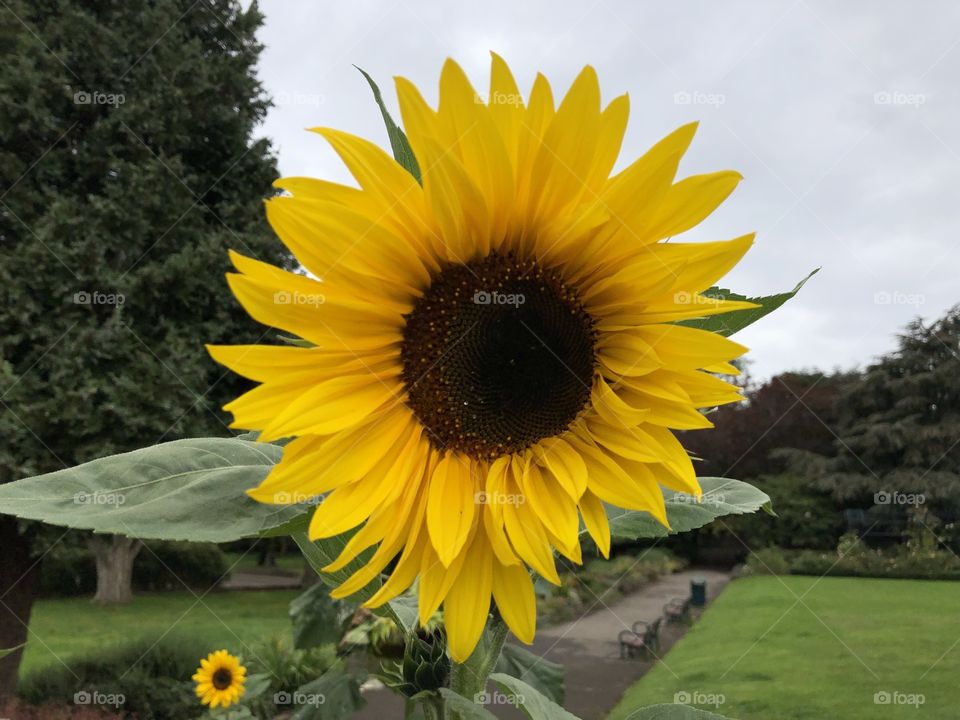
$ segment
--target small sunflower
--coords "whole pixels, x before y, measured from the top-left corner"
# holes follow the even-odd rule
[[[453,60],[444,65],[436,111],[405,78],[396,79],[402,120],[422,175],[422,184],[377,145],[337,130],[318,128],[355,177],[358,188],[298,176],[276,182],[286,194],[266,202],[267,219],[307,274],[286,271],[232,252],[237,274],[227,275],[233,293],[256,320],[301,338],[310,346],[212,346],[213,358],[260,385],[228,405],[237,428],[258,430],[262,441],[291,437],[281,461],[251,496],[267,504],[324,496],[309,525],[312,540],[359,529],[327,571],[341,570],[363,550],[377,547],[367,563],[332,593],[348,597],[392,566],[388,579],[366,605],[374,608],[403,592],[419,577],[419,614],[424,624],[442,604],[452,658],[460,662],[471,654],[494,602],[516,637],[529,644],[535,632],[535,597],[529,569],[558,584],[554,552],[580,564],[580,522],[606,557],[611,540],[603,503],[646,512],[667,525],[661,486],[700,495],[691,460],[672,432],[712,426],[700,409],[740,400],[739,391],[716,374],[734,374],[743,345],[676,322],[755,306],[701,294],[736,264],[753,242],[752,234],[721,242],[662,242],[699,224],[731,193],[742,176],[729,170],[675,180],[678,164],[693,138],[696,123],[675,130],[632,164],[614,173],[629,113],[626,94],[602,107],[596,72],[586,66],[557,107],[548,81],[539,74],[526,101],[505,62],[494,54],[488,100],[483,100]]]
[[[197,684],[195,692],[202,703],[212,708],[221,707],[227,707],[239,701],[244,692],[244,684],[246,680],[246,668],[241,665],[238,658],[230,654],[225,650],[220,650],[210,654],[207,658],[201,659],[201,665],[192,677]]]

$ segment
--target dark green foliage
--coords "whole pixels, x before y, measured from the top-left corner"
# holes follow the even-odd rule
[[[133,585],[136,590],[149,591],[176,590],[180,591],[189,589],[204,593],[214,587],[228,575],[227,558],[217,545],[211,544],[174,541],[147,541],[135,560],[133,575]]]
[[[204,592],[215,586],[229,572],[226,557],[217,545],[198,543],[159,541],[147,541],[134,562],[133,587],[137,591],[192,590]],[[93,594],[96,589],[96,570],[92,554],[86,546],[72,543],[59,543],[43,557],[41,569],[40,594],[49,597],[64,597]]]
[[[309,682],[323,675],[337,663],[336,647],[331,644],[303,650],[293,648],[290,643],[276,639],[263,645],[258,645],[254,650],[248,670],[251,674],[256,673],[268,678],[268,687],[260,696],[249,703],[251,709],[257,717],[271,718],[279,711],[289,710],[292,705],[296,691]]]
[[[725,518],[724,525],[750,548],[760,548],[770,545],[786,548],[833,549],[846,528],[843,515],[835,501],[825,492],[812,486],[806,479],[795,474],[786,473],[778,475],[758,477],[752,483],[768,494],[776,513],[776,518],[764,513]],[[710,528],[715,532],[721,531],[725,528]]]
[[[831,493],[844,507],[868,509],[866,528],[883,527],[886,534],[904,535],[913,522],[949,536],[951,524],[960,520],[960,329],[960,305],[929,326],[918,320],[907,326],[899,340],[899,348],[867,368],[858,382],[849,385],[837,400],[837,435],[832,452],[824,456],[794,454],[792,468],[818,487]],[[922,498],[922,502],[896,502],[899,493],[899,499]]]
[[[757,550],[747,559],[745,574],[757,574],[831,576],[848,576],[907,579],[960,580],[960,559],[949,550],[938,548],[935,538],[928,536],[928,542],[918,543],[913,540],[901,545],[884,549],[871,548],[851,534],[843,536],[835,551],[797,550],[785,550],[774,547]]]
[[[260,206],[278,172],[269,143],[253,136],[269,105],[254,71],[261,48],[254,35],[263,18],[255,4],[244,12],[238,0],[160,0],[132,5],[114,0],[8,0],[0,11],[0,416],[0,483],[59,469],[95,458],[181,437],[229,434],[221,405],[249,386],[208,359],[204,342],[254,342],[265,335],[229,295],[224,278],[228,247],[282,265],[289,259],[268,229]],[[30,562],[30,547],[48,549],[30,533],[6,552]],[[19,602],[20,621],[6,617],[0,625],[4,645],[19,643],[1,628],[23,628],[29,605]],[[0,587],[8,588],[26,568],[0,567]],[[0,663],[0,697],[10,687],[12,658]]]
[[[201,716],[203,712],[194,694],[191,678],[201,658],[210,653],[203,641],[184,636],[170,635],[158,642],[153,638],[145,638],[120,647],[105,648],[95,655],[70,663],[68,668],[58,662],[30,674],[21,681],[19,692],[26,701],[37,704],[47,701],[72,703],[75,693],[96,691],[104,696],[122,694],[125,698],[122,710],[144,720],[179,720]]]
[[[256,341],[263,334],[230,296],[223,277],[228,268],[227,248],[283,264],[287,259],[264,223],[261,203],[278,171],[268,142],[252,138],[269,105],[253,72],[261,48],[254,34],[262,19],[256,6],[245,12],[235,0],[193,3],[188,0],[159,0],[132,10],[122,2],[13,1],[0,18],[0,44],[5,50],[0,78],[5,111],[0,115],[0,183],[5,191],[0,202],[0,373],[5,393],[0,424],[0,480],[43,472],[177,437],[228,434],[220,406],[246,386],[209,360],[202,343]]]

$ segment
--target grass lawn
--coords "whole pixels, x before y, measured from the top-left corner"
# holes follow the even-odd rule
[[[34,669],[50,664],[69,663],[72,658],[82,658],[102,648],[123,644],[136,639],[158,640],[168,633],[173,637],[185,635],[206,640],[211,650],[223,648],[236,652],[274,636],[289,636],[291,625],[287,612],[289,603],[300,591],[260,591],[256,592],[216,592],[208,594],[200,602],[190,593],[160,593],[137,596],[130,605],[106,608],[93,605],[88,598],[42,600],[35,604],[30,624],[30,636],[20,670],[21,676]]]
[[[627,720],[638,707],[673,702],[676,694],[686,693],[702,709],[741,720],[796,720],[909,718],[927,720],[960,718],[960,685],[957,678],[960,659],[960,583],[925,581],[785,576],[748,578],[733,582],[661,662],[626,692],[608,720]],[[888,693],[895,700],[889,704],[875,704],[876,693]],[[923,695],[923,704],[904,704],[910,695]],[[723,705],[710,706],[723,695]]]

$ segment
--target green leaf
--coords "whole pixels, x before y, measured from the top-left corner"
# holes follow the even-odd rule
[[[422,185],[422,179],[420,169],[408,140],[402,129],[393,120],[384,103],[380,89],[369,74],[361,68],[355,66],[362,74],[370,86],[377,104],[381,112],[387,131],[395,160],[403,167]]]
[[[256,535],[289,521],[305,512],[303,505],[276,506],[259,503],[246,496],[245,491],[258,485],[282,456],[282,447],[230,438],[200,438],[175,441],[91,461],[75,467],[0,485],[0,512],[68,527],[152,539],[228,542]]]
[[[417,597],[414,595],[402,595],[386,603],[390,606],[394,618],[397,622],[404,634],[409,633],[416,629],[419,623],[418,604]]]
[[[319,678],[301,687],[291,696],[296,706],[290,720],[345,720],[366,703],[360,693],[359,682],[345,670],[342,662],[338,662]]]
[[[504,645],[502,652],[495,669],[498,672],[525,680],[532,686],[551,700],[562,706],[564,702],[564,667],[534,654],[518,645],[509,643]]]
[[[631,720],[730,720],[726,717],[681,704],[659,704],[637,710],[630,715]]]
[[[798,283],[792,291],[769,296],[750,298],[733,292],[729,290],[715,287],[708,290],[702,294],[713,298],[751,302],[761,306],[757,308],[736,311],[708,317],[681,321],[678,324],[719,333],[725,336],[729,336],[739,331],[777,309],[790,299],[795,296],[809,279],[818,272],[820,268],[816,268],[811,273]]]
[[[307,649],[330,643],[336,644],[340,640],[339,603],[330,597],[328,588],[319,582],[293,600],[290,604],[289,614],[293,623],[293,635],[294,647],[298,649]]]
[[[335,572],[327,572],[322,569],[337,558],[356,530],[352,530],[335,537],[309,541],[308,530],[305,528],[291,533],[292,538],[325,585],[332,587],[340,585],[365,564],[374,551],[371,547],[361,553],[343,568]],[[380,586],[380,580],[376,577],[371,583],[349,597],[355,602],[363,602],[373,595]]]
[[[245,701],[250,701],[259,697],[271,687],[274,678],[269,673],[256,673],[248,676],[245,684],[243,697]]]
[[[25,643],[20,645],[12,648],[6,649],[0,649],[0,659],[10,655],[25,647]]]
[[[447,709],[455,716],[461,718],[461,720],[496,720],[496,716],[489,712],[485,708],[469,699],[462,696],[448,688],[443,688],[439,691],[445,702]]]
[[[578,720],[575,716],[568,712],[527,683],[512,676],[501,673],[493,673],[490,678],[507,696],[508,700],[521,708],[528,718],[532,720]]]
[[[352,530],[332,538],[326,538],[315,541],[309,541],[308,527],[304,524],[291,531],[290,536],[298,546],[306,559],[318,574],[322,582],[329,587],[337,587],[368,562],[374,551],[372,547],[361,553],[343,568],[335,572],[327,572],[322,569],[337,558],[356,530]],[[389,617],[401,628],[407,631],[416,626],[408,624],[411,616],[405,607],[397,608],[397,600],[386,603],[374,611],[377,615]],[[379,575],[361,589],[349,596],[351,602],[361,603],[373,596],[382,584]],[[414,609],[414,623],[416,616]]]
[[[725,478],[706,477],[698,479],[702,488],[702,497],[699,503],[694,496],[664,489],[666,510],[671,530],[667,530],[648,513],[641,511],[630,511],[608,506],[607,511],[612,536],[632,539],[662,537],[699,528],[721,516],[754,513],[771,500],[764,492],[745,482]]]

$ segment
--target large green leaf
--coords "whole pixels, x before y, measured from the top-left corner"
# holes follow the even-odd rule
[[[345,670],[342,662],[338,662],[319,678],[301,687],[294,693],[290,694],[295,708],[290,720],[346,720],[366,703],[360,693],[359,681]]]
[[[307,526],[300,525],[289,534],[312,567],[316,570],[322,582],[329,587],[336,587],[342,583],[367,562],[374,552],[373,548],[369,548],[361,553],[342,569],[331,573],[322,570],[337,558],[356,530],[338,536],[310,541]],[[415,599],[400,597],[373,610],[379,615],[390,617],[406,633],[412,630],[417,617]],[[379,575],[364,587],[348,597],[345,601],[361,603],[373,596],[382,585]]]
[[[679,324],[715,332],[725,336],[729,336],[739,331],[777,309],[790,299],[795,296],[809,279],[819,271],[818,267],[797,284],[793,291],[767,296],[750,298],[726,289],[713,287],[702,294],[714,298],[741,301],[748,301],[760,307],[732,312],[702,318],[680,321]]]
[[[630,714],[631,720],[730,720],[726,717],[681,704],[661,704],[640,709]]]
[[[294,647],[300,649],[312,648],[329,643],[335,644],[340,640],[339,603],[330,597],[328,588],[323,583],[317,583],[291,602],[289,612],[293,625],[293,635]]]
[[[232,438],[201,438],[175,441],[103,458],[59,471],[0,485],[0,512],[69,527],[150,539],[226,542],[257,535],[287,522],[306,511],[302,505],[274,506],[255,502],[244,493],[259,484],[281,457],[283,448]]]
[[[517,645],[509,643],[504,646],[494,671],[525,680],[536,689],[553,701],[562,706],[564,702],[564,667],[560,664],[549,661]]]
[[[13,654],[25,646],[22,644],[13,648],[5,649],[0,649],[0,660],[7,656]]]
[[[310,541],[307,528],[292,531],[291,536],[310,564],[319,575],[323,583],[330,587],[334,587],[340,585],[365,564],[373,552],[372,548],[361,553],[342,569],[335,572],[326,572],[322,569],[332,563],[340,554],[355,531],[349,531],[338,536]],[[366,586],[349,597],[352,601],[363,602],[373,595],[381,585],[379,579],[375,579]]]
[[[575,716],[568,712],[527,683],[514,677],[501,673],[494,673],[489,678],[507,695],[506,699],[521,708],[530,720],[578,720]]]
[[[445,702],[447,709],[453,716],[462,720],[496,720],[496,717],[482,706],[477,704],[472,700],[464,697],[453,691],[448,688],[441,688],[439,691]]]
[[[648,513],[640,511],[630,511],[608,506],[607,511],[612,536],[633,539],[663,537],[669,534],[689,531],[701,527],[721,516],[753,513],[770,503],[770,498],[764,492],[745,482],[724,478],[705,477],[698,478],[702,489],[702,497],[699,503],[694,496],[668,490],[664,491],[667,515],[671,530],[665,528]]]
[[[367,81],[370,86],[377,104],[381,112],[387,131],[395,160],[403,167],[422,185],[422,180],[419,166],[405,134],[392,118],[384,103],[380,89],[370,75],[361,68],[357,67]]]

